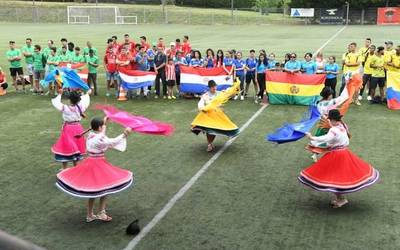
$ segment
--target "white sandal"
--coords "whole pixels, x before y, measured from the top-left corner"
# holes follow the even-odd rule
[[[98,214],[96,215],[97,219],[98,219],[105,222],[110,222],[112,219],[113,218],[107,215],[105,210],[103,210]]]
[[[89,223],[98,219],[99,218],[95,215],[91,215],[93,216],[87,216],[86,218],[86,222]]]

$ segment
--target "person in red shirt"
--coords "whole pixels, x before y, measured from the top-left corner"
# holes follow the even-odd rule
[[[114,53],[117,54],[120,52],[121,48],[122,47],[118,44],[117,40],[117,36],[112,36],[111,39],[112,39],[112,43],[110,45],[113,49]]]
[[[129,34],[125,34],[124,37],[124,41],[120,46],[120,51],[118,52],[122,52],[121,51],[124,46],[127,47],[128,51],[132,54],[134,54],[135,48],[136,43],[132,40],[130,38]]]
[[[146,51],[150,48],[150,44],[147,42],[147,38],[144,36],[142,36],[140,37],[141,45],[145,50]]]
[[[164,52],[166,48],[165,45],[163,38],[160,38],[158,39],[157,48],[162,48]]]
[[[169,58],[165,70],[166,77],[168,89],[167,92],[168,97],[167,97],[169,100],[174,99],[172,100],[176,99],[173,92],[173,88],[176,83],[176,74],[174,60],[171,58]]]
[[[117,64],[116,59],[117,61],[117,55],[113,53],[113,48],[109,46],[108,50],[105,55],[103,60],[104,64],[104,68],[106,69],[107,91],[106,96],[109,97],[111,88],[113,87],[118,90],[117,85],[118,85],[117,80],[118,75],[117,68]]]
[[[189,41],[189,37],[186,35],[185,35],[183,40],[182,49],[184,56],[187,56],[191,51],[192,50],[191,45]]]
[[[182,51],[182,44],[180,39],[178,37],[175,42],[175,47],[177,51]]]
[[[117,57],[116,61],[117,65],[117,69],[121,69],[122,68],[127,69],[131,69],[132,56],[129,52],[127,47],[125,46],[123,46],[121,52]]]
[[[8,85],[6,81],[6,77],[4,72],[3,71],[1,67],[0,68],[0,96],[2,96],[6,94],[6,90],[8,87]]]
[[[175,47],[175,43],[173,42],[170,43],[170,48],[166,50],[166,53],[167,57],[174,60],[176,56],[177,50]]]

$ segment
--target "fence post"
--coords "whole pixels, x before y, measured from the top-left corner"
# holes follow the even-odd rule
[[[365,9],[362,9],[361,12],[361,25],[364,25],[365,13]]]

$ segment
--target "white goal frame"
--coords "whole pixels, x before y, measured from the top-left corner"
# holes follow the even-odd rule
[[[119,7],[115,6],[104,6],[100,5],[96,6],[90,5],[84,5],[78,6],[74,5],[76,6],[67,6],[67,23],[70,24],[90,24],[90,16],[75,15],[71,15],[71,9],[113,9],[114,11],[114,24],[137,24],[137,16],[120,16],[119,13]],[[124,18],[135,18],[136,22],[134,23],[128,23],[124,22]],[[87,17],[88,17],[88,22],[76,22],[76,18]],[[122,22],[120,21],[122,18]],[[71,21],[74,20],[73,22]],[[108,23],[103,23],[106,24]]]
[[[137,25],[137,16],[116,16],[116,24],[130,24]],[[130,19],[134,20],[131,22],[129,22],[125,21],[125,18]]]

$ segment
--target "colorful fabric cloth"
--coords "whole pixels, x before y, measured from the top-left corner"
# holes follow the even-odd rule
[[[394,110],[400,110],[400,72],[388,71],[387,74],[387,87],[386,91],[387,103],[388,108]]]

